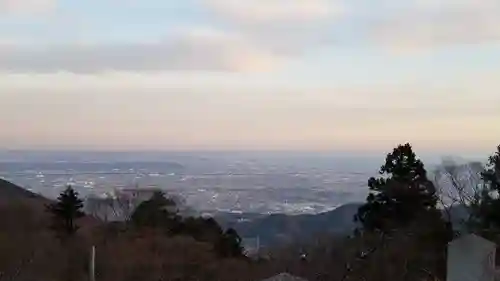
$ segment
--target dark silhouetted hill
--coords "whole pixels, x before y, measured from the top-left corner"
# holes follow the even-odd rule
[[[45,209],[46,204],[52,201],[4,180],[0,180],[0,213],[2,217],[0,225],[0,279],[13,280],[88,280],[88,257],[91,247],[95,246],[97,252],[96,267],[101,281],[127,280],[217,280],[221,281],[238,280],[245,281],[258,280],[277,274],[275,267],[249,261],[243,258],[221,257],[212,244],[202,237],[195,237],[191,234],[168,235],[164,230],[149,227],[139,228],[123,222],[108,222],[87,216],[77,221],[80,228],[75,236],[71,240],[60,241],[49,227],[50,223],[50,215]],[[209,232],[210,224],[199,226],[201,232]],[[198,220],[193,219],[190,225],[196,227]]]
[[[356,226],[353,219],[361,203],[348,203],[330,211],[317,214],[289,215],[283,214],[275,214],[267,215],[251,213],[236,214],[232,213],[219,213],[215,215],[216,220],[225,228],[230,227],[234,228],[243,237],[249,239],[259,237],[261,246],[275,245],[285,243],[297,241],[304,242],[314,239],[316,235],[331,234],[350,234]],[[458,205],[450,209],[453,224],[455,228],[462,229],[462,222],[467,218],[468,214],[465,207]],[[442,213],[446,218],[446,213]]]
[[[49,202],[49,200],[39,195],[14,184],[3,179],[0,179],[0,204],[5,204],[11,202],[27,201],[41,203],[45,203]]]
[[[356,226],[353,220],[354,215],[361,204],[359,203],[349,203],[327,212],[316,214],[289,215],[283,214],[260,215],[254,214],[219,214],[215,217],[220,223],[226,227],[233,227],[242,237],[249,238],[259,237],[262,246],[285,243],[297,240],[301,241],[313,239],[316,234],[342,234],[351,233]]]

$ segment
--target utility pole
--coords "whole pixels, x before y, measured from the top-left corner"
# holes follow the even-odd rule
[[[257,244],[256,246],[257,250],[257,254],[260,254],[260,236],[257,236],[256,243],[257,241],[256,245]]]
[[[90,278],[90,281],[95,281],[95,246],[92,246],[91,250],[90,265],[90,270],[89,274]]]

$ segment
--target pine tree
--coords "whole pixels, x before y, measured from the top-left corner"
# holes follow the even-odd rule
[[[135,209],[131,217],[131,222],[137,227],[163,228],[168,229],[176,228],[178,223],[179,218],[176,210],[176,202],[170,198],[167,198],[163,192],[157,190],[150,199],[143,202]]]
[[[488,164],[485,170],[481,174],[483,180],[490,191],[500,192],[500,145],[498,145],[497,150],[494,154],[490,156],[488,160]]]
[[[51,213],[52,217],[52,222],[51,227],[57,234],[61,238],[67,238],[72,236],[76,233],[79,228],[75,221],[84,216],[84,213],[82,212],[83,206],[83,201],[78,197],[78,193],[69,185],[59,196],[56,200],[58,201],[47,206],[47,211]]]
[[[370,192],[367,198],[366,203],[360,207],[355,217],[355,221],[360,222],[365,230],[373,231],[374,230],[387,231],[410,224],[420,217],[427,215],[437,216],[438,212],[436,206],[438,198],[436,194],[436,190],[432,182],[428,179],[424,165],[415,155],[410,144],[406,143],[395,148],[392,153],[389,153],[386,158],[385,163],[380,170],[382,177],[378,178],[373,177],[369,179],[368,184]]]
[[[496,152],[488,158],[488,163],[481,175],[484,186],[479,195],[476,203],[473,207],[473,215],[472,213],[474,223],[471,227],[473,231],[478,231],[487,236],[498,234],[500,231],[500,196],[499,198],[500,190],[500,145],[499,145]]]
[[[223,257],[239,257],[243,256],[243,251],[242,240],[238,233],[233,228],[229,228],[224,232],[219,241],[216,245],[216,249],[219,254]]]

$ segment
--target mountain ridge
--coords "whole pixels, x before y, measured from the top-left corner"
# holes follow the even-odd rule
[[[280,214],[260,215],[254,214],[246,215],[245,213],[241,214],[232,214],[224,213],[215,214],[214,218],[226,228],[230,227],[235,229],[243,238],[252,238],[259,237],[261,247],[265,246],[290,242],[297,240],[306,241],[314,238],[315,235],[326,234],[343,234],[352,232],[357,225],[353,220],[354,216],[358,209],[363,203],[352,202],[344,204],[330,211],[314,214],[300,214],[294,215]]]
[[[12,183],[4,179],[0,178],[0,203],[6,203],[14,201],[33,200],[39,201],[45,203],[49,202],[50,200],[38,194],[32,192],[26,189]]]
[[[314,214],[300,214],[296,215],[278,214],[265,215],[253,214],[224,214],[220,213],[214,217],[222,226],[233,228],[245,239],[259,238],[259,244],[264,247],[274,245],[299,241],[304,242],[310,242],[318,236],[325,235],[347,235],[352,233],[358,224],[354,222],[354,217],[358,210],[364,203],[358,202],[353,202],[344,204],[330,211]],[[458,230],[463,230],[463,220],[467,218],[468,214],[466,207],[459,205],[455,205],[447,211],[442,210],[443,218],[447,219],[449,213],[454,228]]]

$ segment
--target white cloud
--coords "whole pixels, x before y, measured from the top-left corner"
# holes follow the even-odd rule
[[[21,72],[54,72],[61,71],[89,73],[116,70],[133,71],[194,70],[216,71],[257,72],[271,70],[280,65],[281,59],[238,34],[203,28],[177,30],[163,40],[155,43],[106,45],[92,44],[82,44],[50,46],[36,45],[32,46],[22,45],[17,46],[7,45],[0,49],[0,69],[4,71]]]
[[[128,64],[144,69],[163,69],[169,65],[174,69],[195,69],[252,70],[272,69],[280,64],[281,59],[277,59],[277,54],[298,56],[317,47],[327,44],[345,44],[352,45],[354,41],[365,45],[389,47],[391,51],[410,51],[435,48],[442,45],[488,42],[500,39],[500,0],[410,0],[406,1],[382,0],[372,5],[365,1],[329,0],[200,0],[194,1],[214,16],[209,24],[221,24],[230,32],[223,35],[211,35],[206,47],[202,41],[209,35],[177,35],[157,44],[142,44],[122,46],[71,46],[55,48],[62,53],[56,58],[53,50],[19,50],[14,53],[10,52],[14,57],[9,59],[9,63],[26,64],[29,57],[37,65],[50,64],[60,69],[61,64],[72,63],[83,72],[91,61],[99,59],[118,68],[128,69],[126,60],[135,61]],[[0,0],[0,13],[17,14],[33,14],[51,12],[55,7],[58,0]],[[181,52],[184,48],[184,54],[179,54],[178,58],[166,55],[171,52]],[[34,57],[36,52],[44,57],[45,63]],[[115,58],[119,53],[128,59]],[[183,46],[190,46],[190,52]],[[341,37],[351,32],[357,33]],[[129,55],[131,51],[139,55]],[[182,60],[186,66],[180,66]],[[0,56],[2,62],[6,59]]]
[[[226,18],[235,22],[250,24],[270,24],[278,22],[286,22],[295,24],[299,22],[323,20],[331,17],[335,17],[344,13],[345,11],[341,1],[323,0],[248,0],[244,1],[238,0],[203,0],[207,7],[212,10],[215,14]]]
[[[331,38],[328,34],[331,24],[337,22],[348,14],[347,7],[344,0],[250,0],[246,1],[236,0],[201,0],[204,8],[212,14],[217,21],[226,24],[228,28],[244,34],[248,40],[274,53],[297,57],[310,50],[322,45]]]
[[[484,0],[480,1],[474,0],[412,0],[410,5],[419,10],[436,11],[438,12],[448,10],[446,11],[459,10],[485,10],[483,9],[498,7],[498,0]]]
[[[477,1],[473,0],[415,0],[403,9],[393,10],[384,16],[372,22],[367,29],[368,40],[376,44],[389,47],[400,51],[417,50],[433,48],[441,46],[461,44],[471,44],[496,41],[500,39],[500,1],[494,0]]]
[[[292,55],[300,55],[315,48],[331,44],[360,44],[387,48],[392,52],[400,52],[433,50],[437,47],[449,45],[482,43],[500,40],[500,0],[411,0],[407,1],[385,0],[371,4],[364,1],[326,0],[203,0],[207,8],[218,16],[218,20],[226,21],[233,28],[246,35],[257,44],[274,52]],[[351,30],[357,33],[346,36]]]
[[[10,14],[18,16],[21,15],[27,15],[44,14],[53,10],[56,6],[58,0],[0,0],[0,14]]]

